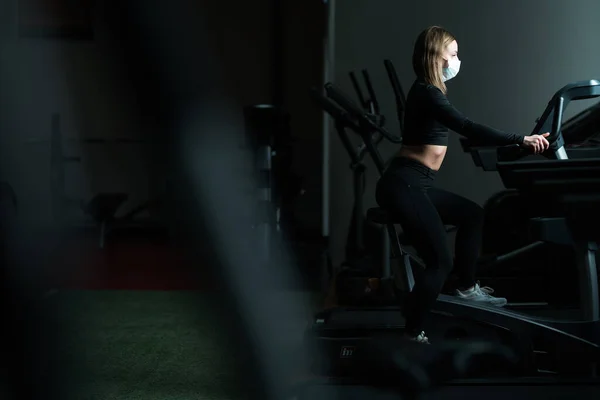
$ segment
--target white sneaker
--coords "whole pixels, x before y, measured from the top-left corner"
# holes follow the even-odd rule
[[[506,298],[495,297],[491,295],[494,291],[491,287],[480,287],[479,282],[478,281],[473,288],[464,291],[456,290],[456,296],[463,300],[481,302],[500,307],[506,306],[507,302]]]
[[[410,335],[409,340],[414,341],[418,343],[425,344],[430,344],[427,337],[426,338],[425,333],[423,330],[420,334],[415,337],[411,336]]]

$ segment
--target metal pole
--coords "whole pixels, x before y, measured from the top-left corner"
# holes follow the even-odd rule
[[[331,120],[328,114],[324,111],[323,116],[323,136],[322,183],[322,236],[328,239],[330,230],[330,198],[329,194],[330,170],[330,140]],[[323,0],[327,8],[327,33],[324,39],[324,55],[323,84],[333,80],[335,73],[334,67],[335,51],[335,0]]]

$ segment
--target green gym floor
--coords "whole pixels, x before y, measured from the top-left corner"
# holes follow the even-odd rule
[[[52,293],[47,301],[57,302],[61,314],[68,315],[68,343],[63,343],[70,353],[77,371],[70,372],[74,378],[68,383],[74,399],[91,399],[95,400],[114,399],[174,400],[199,399],[207,400],[242,399],[235,371],[237,364],[215,320],[214,307],[216,294],[180,291],[70,290]],[[302,327],[290,327],[287,339],[289,351],[300,351]],[[289,293],[290,296],[311,297],[309,293]]]
[[[54,268],[60,278],[42,300],[60,323],[61,371],[70,394],[69,399],[82,400],[176,400],[217,400],[245,398],[238,367],[245,361],[232,353],[232,330],[224,326],[224,320],[232,319],[223,308],[223,292],[208,268],[196,268],[197,275],[190,275],[189,263],[182,251],[164,238],[135,236],[127,238],[118,238],[108,243],[105,249],[99,249],[95,236],[70,239],[51,251],[55,255]],[[303,351],[302,336],[313,311],[304,309],[305,315],[294,316],[294,326],[284,326],[283,348],[296,355]],[[317,309],[318,296],[301,287],[279,290],[276,301],[310,301]],[[304,374],[299,365],[299,375]]]

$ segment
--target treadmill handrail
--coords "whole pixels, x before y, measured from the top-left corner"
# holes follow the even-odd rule
[[[559,149],[565,144],[561,134],[563,115],[566,108],[571,101],[574,101],[600,97],[600,81],[593,79],[589,80],[576,82],[566,85],[556,92],[548,103],[543,115],[539,119],[531,134],[541,134],[546,132],[550,132],[549,140],[553,149]]]
[[[536,124],[531,134],[539,134],[550,132],[548,139],[551,148],[543,154],[546,158],[563,159],[568,159],[568,154],[564,149],[565,142],[562,131],[564,127],[567,131],[574,123],[576,119],[581,119],[585,114],[586,110],[563,124],[563,112],[571,101],[600,97],[600,81],[593,79],[591,80],[574,82],[564,86],[553,95],[541,117],[537,119]],[[502,161],[502,155],[507,155],[514,160],[532,154],[525,149],[520,149],[520,145],[502,146],[495,146],[483,145],[461,137],[461,145],[464,152],[470,152],[475,165],[487,171],[496,171],[498,166],[492,166],[494,162]],[[496,148],[497,153],[495,157],[489,149]],[[590,113],[598,105],[589,108]],[[484,152],[486,156],[485,163],[483,159]],[[573,121],[570,126],[569,121]],[[494,161],[489,157],[494,157]]]
[[[568,155],[564,149],[565,141],[561,130],[569,127],[569,121],[574,120],[574,117],[563,124],[563,117],[565,109],[571,101],[600,97],[600,81],[591,78],[591,80],[574,82],[566,85],[556,92],[550,100],[542,116],[537,121],[531,135],[539,134],[550,132],[548,139],[551,145],[549,151],[544,154],[548,158],[567,159]],[[473,153],[478,151],[482,148],[494,147],[499,149],[503,146],[479,146],[478,144],[466,139],[461,139],[461,144],[464,151]],[[474,158],[476,165],[481,167],[481,164]],[[575,117],[581,118],[582,112]],[[522,152],[521,156],[526,154]]]
[[[600,81],[593,79],[588,80],[584,80],[568,84],[555,93],[554,98],[562,97],[569,101],[578,100],[596,97],[600,96]]]

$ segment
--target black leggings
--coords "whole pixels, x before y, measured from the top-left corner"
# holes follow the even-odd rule
[[[435,171],[410,158],[399,157],[394,159],[377,184],[376,197],[378,205],[388,211],[400,225],[413,246],[426,264],[425,272],[417,277],[413,291],[407,296],[405,308],[406,328],[408,333],[417,334],[423,330],[426,316],[434,304],[450,272],[454,269],[459,279],[459,288],[464,289],[474,286],[477,260],[479,256],[484,217],[483,210],[479,205],[465,198],[447,191],[431,187],[436,175]],[[448,245],[445,225],[457,226],[454,263],[451,250]]]

